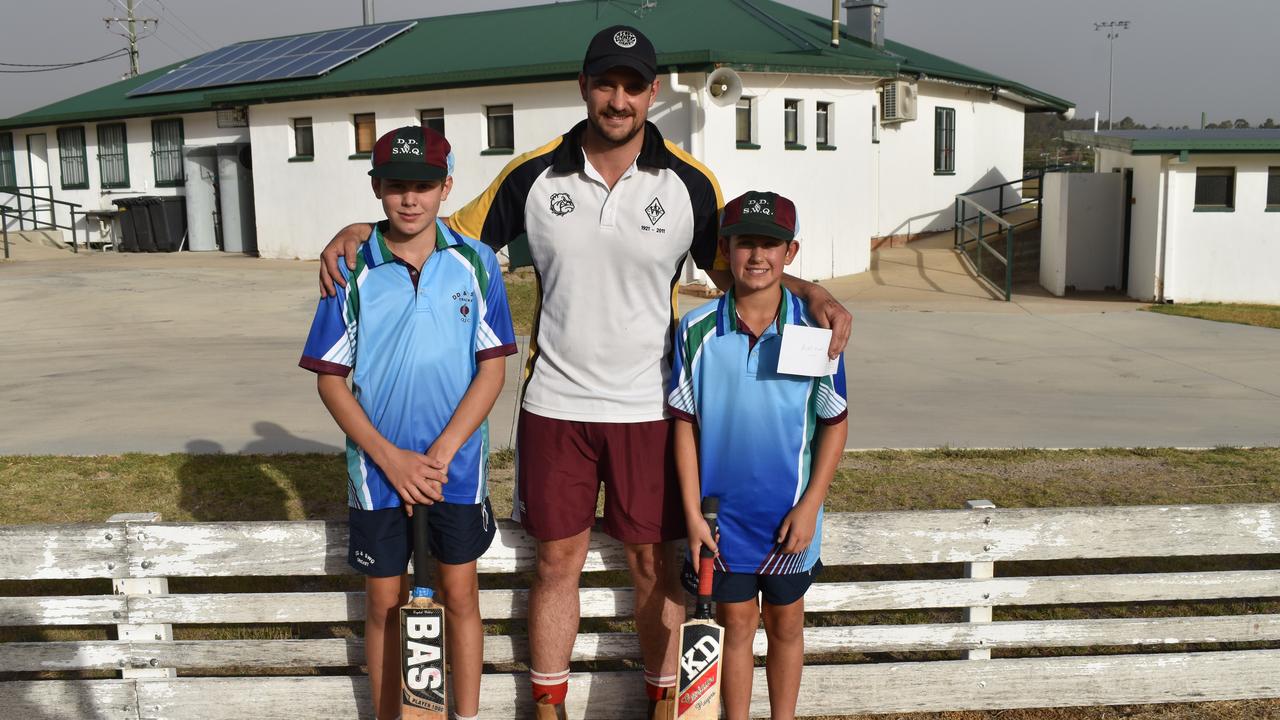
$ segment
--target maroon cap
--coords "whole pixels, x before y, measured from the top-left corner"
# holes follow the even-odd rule
[[[761,235],[787,241],[794,239],[797,231],[797,216],[794,204],[789,199],[774,192],[758,191],[750,191],[728,202],[724,208],[720,232],[721,236],[746,235]]]
[[[372,167],[368,175],[379,178],[413,180],[442,180],[450,174],[449,159],[451,150],[449,142],[442,134],[428,127],[414,125],[402,127],[384,134],[377,142],[372,153]]]

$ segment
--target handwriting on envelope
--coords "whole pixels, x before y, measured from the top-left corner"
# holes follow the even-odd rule
[[[838,360],[829,360],[827,353],[831,338],[831,330],[800,325],[789,324],[784,327],[778,363],[778,373],[785,374],[818,377],[834,374],[838,367]]]

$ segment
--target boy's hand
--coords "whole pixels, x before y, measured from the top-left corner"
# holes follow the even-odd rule
[[[361,242],[368,238],[371,228],[370,224],[353,224],[345,227],[329,242],[321,253],[321,263],[319,277],[321,293],[326,297],[336,295],[335,285],[347,287],[338,266],[339,258],[344,258],[349,270],[355,270],[357,250]]]
[[[435,458],[394,447],[377,463],[402,499],[407,513],[412,516],[412,505],[418,504],[427,505],[443,500],[442,485],[447,482],[447,467]]]
[[[432,460],[445,476],[447,481],[447,473],[452,460],[456,454],[457,448],[450,446],[438,439],[426,451],[426,457]]]
[[[815,534],[817,515],[819,506],[810,507],[803,502],[794,507],[785,517],[779,529],[777,540],[783,553],[792,554],[801,552],[808,548]]]
[[[714,554],[718,554],[718,547],[716,539],[712,537],[710,527],[704,518],[700,515],[687,518],[688,541],[691,552],[691,559],[696,569],[702,546],[706,545]]]

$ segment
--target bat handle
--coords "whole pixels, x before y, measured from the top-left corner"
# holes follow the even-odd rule
[[[698,589],[697,604],[695,612],[697,617],[701,619],[710,618],[714,575],[714,552],[704,544],[700,549],[698,580]],[[718,531],[718,498],[714,496],[708,496],[702,500],[701,508],[703,517],[707,523],[714,539]]]
[[[433,597],[431,586],[431,562],[429,544],[428,505],[415,505],[412,517],[414,586],[411,593],[411,597]]]

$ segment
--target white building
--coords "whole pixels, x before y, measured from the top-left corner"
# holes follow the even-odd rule
[[[1132,192],[1128,195],[1129,225],[1117,229],[1114,240],[1121,251],[1107,254],[1127,264],[1126,293],[1135,298],[1165,302],[1247,302],[1280,304],[1280,283],[1275,274],[1280,265],[1280,129],[1196,130],[1068,131],[1066,140],[1093,146],[1097,152],[1096,171],[1132,176],[1118,186],[1131,184]]]
[[[852,0],[836,46],[832,46],[832,21],[768,0],[664,0],[641,17],[615,3],[573,2],[423,19],[385,43],[317,77],[128,95],[181,66],[166,68],[0,121],[0,185],[52,186],[54,198],[95,209],[122,195],[192,194],[194,179],[182,176],[181,147],[250,143],[257,252],[268,258],[313,258],[344,222],[378,217],[379,209],[365,178],[372,139],[395,127],[419,121],[443,125],[456,153],[455,189],[445,212],[476,196],[515,154],[538,147],[584,117],[576,79],[587,39],[603,26],[628,23],[642,29],[659,49],[661,92],[650,116],[664,134],[716,172],[726,199],[749,189],[773,189],[795,199],[800,214],[802,248],[795,273],[813,280],[868,270],[872,244],[951,227],[955,194],[1021,177],[1025,112],[1069,112],[1072,104],[1031,88],[883,39],[885,0]],[[712,86],[706,81],[719,67],[734,71]]]

